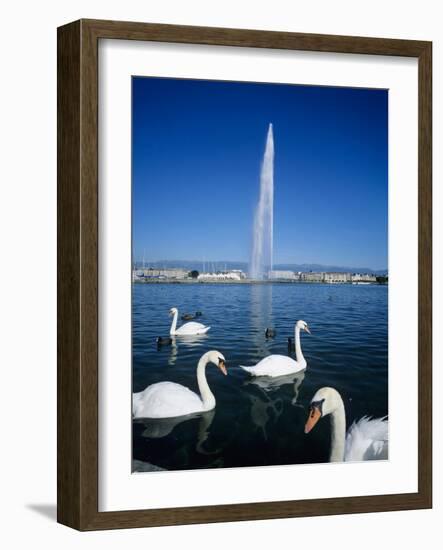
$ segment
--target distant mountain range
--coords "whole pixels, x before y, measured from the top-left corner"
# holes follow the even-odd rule
[[[249,263],[245,262],[228,261],[206,262],[194,260],[163,260],[155,261],[145,262],[145,268],[181,268],[189,270],[208,271],[219,271],[237,269],[247,272]],[[344,266],[317,264],[274,264],[273,270],[286,270],[298,272],[339,272],[366,273],[382,275],[387,273],[387,269],[374,270],[367,267]],[[136,262],[135,267],[139,268],[143,267],[141,262]]]

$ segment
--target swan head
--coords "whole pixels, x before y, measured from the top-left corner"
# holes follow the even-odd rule
[[[317,391],[311,400],[309,414],[305,426],[305,432],[306,434],[310,432],[321,418],[334,412],[343,403],[339,393],[333,388],[327,387],[323,387]]]
[[[295,326],[301,330],[303,330],[308,333],[311,334],[310,330],[307,323],[305,321],[301,320],[298,320]]]
[[[176,315],[174,314],[178,314],[178,309],[174,307],[170,309],[169,314],[171,316]]]
[[[207,353],[207,360],[212,363],[219,368],[224,375],[227,375],[226,365],[226,361],[224,357],[220,352],[216,351],[211,351]]]

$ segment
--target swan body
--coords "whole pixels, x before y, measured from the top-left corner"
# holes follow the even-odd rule
[[[295,342],[296,360],[286,356],[280,355],[271,355],[263,359],[254,366],[239,366],[244,370],[254,376],[267,376],[271,377],[284,376],[290,374],[299,372],[305,369],[307,365],[306,361],[302,353],[300,342],[300,329],[310,333],[307,323],[302,320],[298,320],[295,326]]]
[[[134,418],[170,418],[187,415],[192,413],[208,411],[214,409],[216,403],[215,398],[210,389],[206,379],[205,369],[208,363],[214,363],[226,375],[225,360],[222,354],[216,351],[209,351],[200,358],[197,368],[197,379],[200,395],[196,394],[186,387],[176,383],[170,382],[160,382],[149,386],[141,392],[134,393],[132,402],[133,414]]]
[[[346,434],[346,421],[343,401],[339,393],[333,388],[324,387],[317,391],[311,401],[310,413],[305,426],[305,433],[309,433],[321,417],[331,415],[331,441],[330,462],[351,462],[371,460],[384,460],[388,458],[389,437],[388,430],[388,422],[386,418],[371,419],[366,416],[353,423]]]
[[[183,324],[178,329],[177,326],[178,312],[177,308],[171,308],[170,313],[173,317],[173,319],[170,330],[170,335],[184,336],[189,335],[193,335],[204,334],[212,327],[208,327],[200,323],[191,321]]]
[[[298,372],[304,369],[306,365],[299,364],[290,357],[274,354],[276,355],[271,355],[263,359],[254,366],[249,367],[245,366],[241,366],[242,369],[254,376],[264,376],[275,377],[284,376],[289,374]]]
[[[202,401],[198,395],[186,387],[176,383],[170,382],[161,382],[148,386],[144,391],[133,394],[133,413],[135,418],[167,418],[186,415],[194,412],[198,412],[202,410]]]

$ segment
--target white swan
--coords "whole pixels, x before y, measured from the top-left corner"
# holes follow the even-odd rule
[[[175,335],[179,336],[184,335],[193,335],[204,334],[211,328],[197,322],[189,322],[185,323],[177,329],[178,309],[174,307],[175,308],[171,308],[169,314],[173,315],[173,319],[170,330],[170,335]]]
[[[186,387],[172,382],[162,382],[153,384],[149,386],[141,392],[134,393],[132,402],[133,416],[136,418],[169,418],[188,415],[194,413],[208,411],[214,409],[216,404],[215,398],[210,389],[206,379],[205,369],[207,364],[210,362],[214,364],[226,375],[225,358],[219,351],[209,351],[200,358],[197,368],[197,379],[200,396],[190,390]]]
[[[304,330],[310,334],[310,331],[306,322],[302,320],[298,320],[295,326],[295,340],[296,360],[293,359],[287,356],[279,355],[271,355],[263,359],[254,366],[248,367],[239,365],[241,368],[254,376],[267,376],[274,377],[286,375],[298,372],[306,368],[307,364],[302,352],[300,342],[300,330]]]
[[[377,460],[384,460],[388,458],[388,422],[386,418],[370,419],[366,416],[353,423],[345,436],[346,420],[343,401],[338,391],[329,387],[324,387],[317,391],[311,401],[309,415],[305,427],[305,433],[309,433],[321,417],[331,415],[331,441],[330,462]]]

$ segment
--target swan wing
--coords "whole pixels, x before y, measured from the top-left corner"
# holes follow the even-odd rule
[[[345,461],[383,460],[388,458],[388,445],[389,441],[388,426],[388,422],[386,418],[371,419],[366,416],[353,423],[349,429],[346,437],[345,450]]]
[[[184,386],[170,382],[161,382],[149,386],[141,392],[133,394],[133,416],[136,418],[169,418],[178,416],[182,416],[203,410],[203,405],[199,396]]]
[[[241,368],[254,376],[267,376],[272,377],[283,376],[303,370],[306,365],[302,365],[296,361],[289,357],[281,355],[270,355],[262,360],[254,366],[249,367],[240,365]]]
[[[175,335],[185,335],[204,334],[212,327],[208,327],[200,323],[196,322],[189,322],[184,324],[175,331]]]

